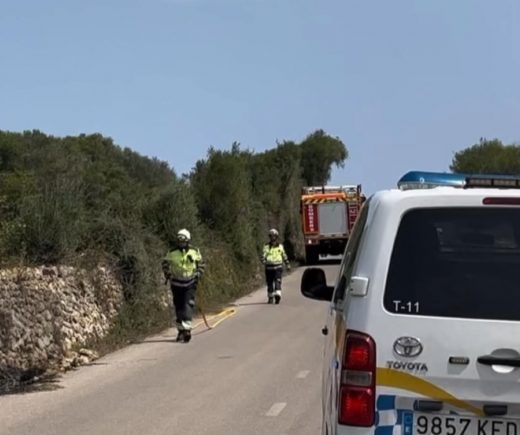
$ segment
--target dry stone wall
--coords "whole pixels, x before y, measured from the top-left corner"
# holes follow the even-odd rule
[[[117,315],[123,299],[122,286],[110,269],[105,267],[99,267],[92,271],[79,270],[71,267],[37,267],[35,268],[17,268],[0,270],[0,368],[27,370],[32,368],[51,367],[63,369],[90,361],[96,357],[95,353],[83,348],[86,343],[93,339],[100,338],[106,335]]]

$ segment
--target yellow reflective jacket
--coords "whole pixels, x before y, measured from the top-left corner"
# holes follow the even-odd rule
[[[204,271],[204,263],[201,255],[198,249],[191,247],[184,249],[175,249],[167,253],[163,260],[163,271],[165,275],[170,281],[172,285],[186,287],[195,284],[197,280],[201,277]]]
[[[263,246],[262,263],[268,268],[276,268],[283,267],[283,263],[288,264],[288,258],[286,254],[285,249],[281,243],[274,244],[268,243]]]

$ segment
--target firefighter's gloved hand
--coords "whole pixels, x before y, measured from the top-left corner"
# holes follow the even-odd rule
[[[288,271],[291,270],[291,265],[290,264],[286,264],[286,268]]]

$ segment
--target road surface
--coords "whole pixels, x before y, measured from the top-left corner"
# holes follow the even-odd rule
[[[21,435],[126,434],[247,435],[314,435],[321,432],[321,363],[323,344],[322,330],[327,304],[306,299],[298,292],[303,269],[297,269],[284,279],[284,295],[280,305],[267,305],[265,290],[260,290],[236,302],[236,313],[211,330],[199,325],[190,344],[174,343],[175,331],[171,329],[163,333],[99,359],[93,364],[65,374],[51,391],[0,396],[0,434]],[[325,269],[330,283],[334,282],[339,267],[326,264]]]

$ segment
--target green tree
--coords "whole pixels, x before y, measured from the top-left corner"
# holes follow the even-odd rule
[[[301,147],[292,141],[285,141],[278,144],[276,148],[254,156],[251,163],[251,167],[253,187],[253,194],[255,201],[255,221],[256,233],[261,236],[258,240],[259,248],[264,243],[268,228],[275,227],[281,232],[290,258],[298,257],[301,250],[301,239],[299,205],[301,188],[303,184],[302,173]]]
[[[455,153],[450,168],[453,172],[462,173],[491,173],[514,174],[520,173],[520,147],[517,145],[504,145],[500,140],[496,139],[491,140],[481,139],[479,143],[471,146],[459,152]]]
[[[176,180],[155,193],[149,200],[143,211],[144,220],[147,226],[158,236],[170,246],[175,242],[177,233],[182,228],[187,228],[193,234],[194,238],[200,240],[204,231],[201,223],[198,217],[198,211],[194,193],[192,188],[187,180]]]
[[[304,141],[300,144],[302,156],[301,157],[301,163],[303,171],[303,179],[306,185],[325,185],[329,180],[331,175],[332,165],[343,167],[345,161],[348,157],[348,152],[346,146],[339,138],[330,136],[322,130],[318,130],[306,137]]]
[[[217,231],[222,239],[230,244],[239,262],[250,263],[256,259],[254,236],[251,226],[252,216],[252,199],[251,178],[248,166],[252,154],[248,151],[241,151],[239,143],[234,143],[229,151],[219,151],[211,148],[208,153],[207,159],[198,161],[190,177],[190,181],[196,195],[201,221],[211,229]]]

